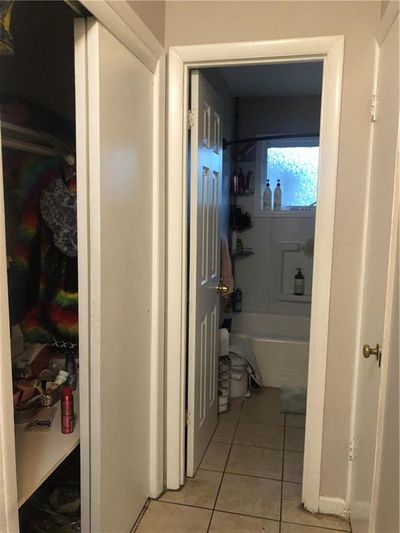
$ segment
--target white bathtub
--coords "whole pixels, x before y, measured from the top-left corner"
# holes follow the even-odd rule
[[[309,340],[309,327],[310,321],[309,317],[303,316],[242,312],[234,315],[232,322],[232,334],[237,334],[247,339],[252,345],[263,380],[264,386],[277,387],[287,386],[294,387],[307,387]]]

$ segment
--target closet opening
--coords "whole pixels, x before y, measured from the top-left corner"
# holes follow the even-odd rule
[[[3,2],[0,9],[3,30],[0,39],[0,107],[7,261],[8,265],[8,295],[11,345],[18,501],[21,531],[78,531],[80,522],[79,399],[78,265],[75,130],[74,25],[77,12],[62,1],[47,2]]]

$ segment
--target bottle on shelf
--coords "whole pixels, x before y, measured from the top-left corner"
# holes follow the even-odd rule
[[[297,268],[297,273],[294,278],[294,295],[300,296],[304,295],[305,283],[305,279],[303,274],[301,270],[301,268]]]
[[[248,171],[246,175],[245,186],[245,191],[243,192],[251,192],[251,189],[253,181],[253,173],[252,171]]]
[[[237,173],[234,173],[233,177],[232,175],[232,191],[234,194],[238,194],[239,192],[239,181]]]
[[[280,183],[280,181],[278,178],[277,183],[277,184],[274,190],[274,210],[280,210],[282,205],[282,191]]]
[[[272,192],[270,186],[269,180],[267,179],[263,195],[263,209],[266,210],[271,210],[272,204]]]
[[[245,176],[242,170],[242,168],[239,168],[238,179],[238,192],[241,194],[243,194],[245,189]]]
[[[233,312],[241,312],[242,310],[242,293],[241,289],[238,288],[234,291],[233,296]]]
[[[232,253],[236,253],[237,249],[237,242],[238,238],[237,235],[237,231],[233,230],[231,234],[231,251]]]
[[[238,254],[242,254],[244,249],[242,240],[239,238],[237,238],[236,253]]]

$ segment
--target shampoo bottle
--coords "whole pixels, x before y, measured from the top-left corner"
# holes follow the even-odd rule
[[[280,181],[278,178],[277,183],[277,184],[274,190],[274,210],[279,210],[281,209],[282,201],[282,191],[280,183]]]
[[[299,296],[304,294],[305,281],[304,276],[302,273],[301,268],[297,268],[297,273],[294,278],[294,294]]]
[[[263,196],[263,209],[266,210],[271,210],[272,202],[272,192],[270,187],[269,180],[267,180],[266,183]]]

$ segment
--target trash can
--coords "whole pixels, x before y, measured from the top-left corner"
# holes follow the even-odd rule
[[[247,362],[239,356],[230,353],[231,367],[230,394],[231,398],[243,397],[246,395],[248,388],[248,381]]]

